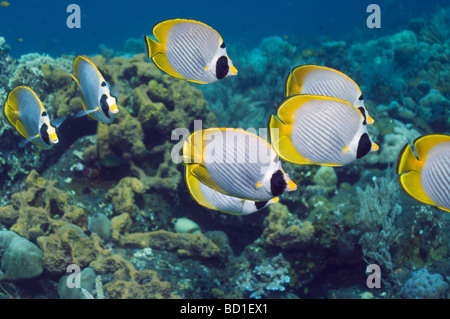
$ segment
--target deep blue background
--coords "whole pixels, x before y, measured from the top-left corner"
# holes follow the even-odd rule
[[[0,7],[0,36],[4,36],[12,47],[11,54],[17,57],[24,53],[34,52],[45,53],[55,56],[63,54],[90,54],[98,52],[99,43],[120,51],[128,38],[141,38],[152,33],[153,26],[160,21],[173,18],[187,18],[199,20],[215,28],[231,46],[233,40],[255,47],[263,37],[274,35],[287,36],[294,41],[301,42],[318,43],[325,38],[333,40],[357,41],[386,34],[391,34],[406,26],[411,17],[425,16],[435,11],[438,5],[448,6],[450,1],[422,0],[407,1],[345,0],[314,1],[296,0],[279,1],[229,0],[216,1],[206,0],[167,0],[163,1],[141,0],[130,1],[104,0],[53,0],[10,0],[10,7]],[[366,8],[371,2],[381,6],[382,14],[382,27],[379,31],[366,28]],[[66,11],[67,6],[72,3],[80,5],[82,29],[67,29],[66,20],[69,15]],[[18,42],[21,37],[24,42]]]

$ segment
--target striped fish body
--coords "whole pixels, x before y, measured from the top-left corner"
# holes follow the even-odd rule
[[[214,30],[195,23],[184,23],[180,24],[176,24],[169,32],[167,40],[166,53],[167,59],[170,64],[182,77],[201,82],[211,83],[218,80],[213,73],[205,69],[206,66],[211,64],[212,59],[216,56],[222,41]]]
[[[206,208],[232,214],[245,215],[256,212],[278,201],[278,198],[263,202],[252,201],[226,195],[215,190],[203,184],[186,169],[186,181],[191,195],[196,201],[198,203]]]
[[[450,136],[441,134],[430,134],[418,137],[414,142],[413,147],[408,144],[400,151],[397,162],[397,174],[399,174],[399,185],[406,193],[418,201],[426,204],[435,206],[445,211],[450,212]],[[416,154],[412,151],[414,147]]]
[[[364,101],[362,93],[358,85],[349,77],[345,74],[334,69],[321,66],[311,65],[303,65],[293,69],[287,77],[285,85],[286,96],[291,96],[297,94],[317,95],[333,97],[346,101],[358,108],[366,119],[368,124],[372,124],[373,120],[369,115],[364,105]]]
[[[117,107],[115,98],[111,96],[110,90],[103,76],[97,68],[87,57],[81,56],[77,56],[74,61],[73,65],[75,76],[74,78],[79,86],[81,93],[83,103],[83,107],[91,117],[103,123],[108,124],[112,123],[118,110]]]
[[[227,54],[224,42],[219,34],[214,29],[198,21],[183,19],[166,20],[156,25],[153,31],[158,42],[146,37],[148,55],[161,70],[174,77],[202,84],[212,83],[231,75],[236,75],[237,71],[233,65]]]
[[[190,143],[186,145],[183,151],[184,156],[189,154],[189,163],[187,169],[205,185],[226,195],[254,201],[268,201],[288,190],[294,190],[294,185],[282,170],[281,165],[276,153],[266,141],[255,135],[242,130],[228,129],[208,129],[203,131],[203,139],[200,146],[195,146],[196,134],[201,134],[202,131],[195,132],[190,139]],[[201,163],[196,163],[191,159],[201,158]],[[200,156],[196,156],[191,151],[200,152]]]
[[[421,184],[425,192],[432,201],[436,203],[436,206],[450,210],[450,142],[444,142],[435,146],[429,151],[422,169],[421,178]]]
[[[31,137],[39,135],[38,137],[31,141],[43,149],[49,149],[54,145],[50,141],[46,128],[50,127],[50,122],[47,114],[41,102],[34,92],[28,87],[20,86],[11,91],[5,104],[4,113],[9,121],[18,131],[21,135],[27,139]]]
[[[372,142],[367,132],[367,126],[364,124],[365,120],[360,111],[348,102],[336,98],[310,95],[295,95],[286,99],[278,110],[278,118],[272,116],[269,122],[273,146],[283,160],[299,164],[313,164],[335,166],[347,165],[355,160],[364,156],[370,151],[378,150],[378,146]],[[278,136],[274,137],[276,132]]]

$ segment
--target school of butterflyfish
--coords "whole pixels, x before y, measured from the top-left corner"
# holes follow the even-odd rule
[[[231,128],[211,128],[194,132],[183,144],[182,155],[185,166],[185,178],[188,190],[195,201],[206,208],[232,214],[244,215],[253,213],[279,201],[279,197],[285,193],[295,191],[297,186],[283,169],[281,160],[301,165],[316,165],[339,166],[347,165],[379,149],[368,133],[367,126],[375,122],[365,107],[363,95],[358,85],[347,75],[334,69],[315,65],[304,65],[292,69],[286,78],[284,99],[268,120],[269,141],[248,131]],[[176,78],[196,83],[208,84],[239,74],[227,53],[224,41],[218,32],[204,23],[187,19],[171,19],[157,24],[153,29],[153,39],[145,35],[145,40],[148,56],[159,69]],[[418,201],[450,212],[450,135],[432,134],[419,137],[412,146],[408,144],[401,150],[397,162],[397,171],[401,188]],[[44,149],[49,149],[58,142],[57,129],[64,122],[65,116],[52,121],[38,97],[29,87],[19,86],[10,92],[4,107],[5,116],[24,138],[20,143],[21,148],[30,142]],[[110,86],[92,61],[87,56],[77,56],[73,63],[74,75],[70,74],[79,88],[83,108],[74,117],[88,116],[107,125],[113,122],[119,111],[117,104],[118,86]]]

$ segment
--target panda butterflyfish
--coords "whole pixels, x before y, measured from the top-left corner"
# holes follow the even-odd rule
[[[280,160],[273,148],[263,139],[254,134],[238,129],[213,128],[194,132],[183,145],[183,158],[187,170],[202,183],[216,191],[229,196],[254,201],[268,201],[288,191],[296,190],[296,184],[290,180],[288,176],[282,169]]]
[[[297,94],[318,95],[334,97],[348,102],[358,108],[366,119],[368,124],[373,124],[374,120],[369,115],[364,105],[364,100],[363,95],[358,85],[347,75],[337,70],[326,67],[314,65],[304,65],[294,68],[288,75],[285,82],[285,89],[286,97]]]
[[[94,63],[84,56],[78,56],[74,59],[73,66],[75,76],[72,76],[80,88],[82,102],[84,110],[79,112],[76,117],[87,115],[103,123],[108,124],[112,123],[119,110],[117,106],[117,96],[119,89],[117,86],[111,89]]]
[[[55,119],[51,124],[48,114],[40,100],[32,89],[25,86],[19,86],[12,90],[9,94],[4,107],[4,114],[8,120],[25,139],[20,142],[18,146],[23,147],[28,143],[31,142],[43,149],[49,149],[55,144],[59,142],[56,130],[63,122],[66,117],[62,117]]]
[[[174,77],[197,83],[206,84],[215,82],[228,76],[237,75],[238,71],[234,66],[227,54],[224,41],[217,31],[205,24],[194,20],[184,19],[173,19],[158,23],[153,29],[153,33],[157,41],[145,36],[145,41],[148,55],[158,68]]]
[[[400,174],[399,183],[405,192],[417,200],[426,204],[435,206],[445,211],[450,212],[450,135],[431,134],[422,136],[418,138],[414,141],[414,146],[417,156],[414,153],[412,147],[408,144],[400,151],[397,162],[397,174]]]
[[[378,145],[373,143],[367,131],[367,124],[361,111],[346,101],[331,97],[311,95],[295,95],[285,99],[279,107],[277,113],[277,117],[270,115],[269,124],[271,141],[274,148],[282,159],[290,162],[303,165],[307,164],[333,166],[340,166],[348,164],[357,159],[361,158],[370,152],[378,150]]]
[[[270,205],[279,201],[278,196],[268,201],[252,201],[226,195],[219,192],[207,186],[201,182],[186,169],[186,180],[189,191],[191,195],[198,204],[209,209],[231,214],[244,215],[254,213]]]

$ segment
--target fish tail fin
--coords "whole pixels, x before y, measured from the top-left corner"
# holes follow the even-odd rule
[[[148,56],[148,58],[152,58],[153,57],[157,54],[164,51],[163,45],[154,40],[147,36],[145,36],[145,40]]]
[[[396,170],[398,175],[400,175],[410,171],[420,171],[423,165],[423,163],[418,160],[415,155],[412,148],[409,144],[406,144],[400,152],[398,157]]]
[[[270,140],[274,149],[281,159],[289,162],[294,163],[301,165],[305,165],[306,164],[310,165],[315,163],[301,155],[295,148],[291,140],[289,130],[286,124],[276,117],[272,115],[269,120],[269,128]]]
[[[421,170],[424,163],[418,160],[414,154],[412,147],[407,143],[404,148],[400,151],[397,163],[396,171],[398,175],[399,180],[398,181],[401,188],[408,194],[412,197],[421,202],[427,204],[436,206],[437,204],[427,195],[423,189],[421,181]]]

